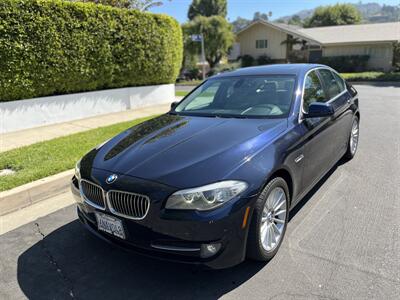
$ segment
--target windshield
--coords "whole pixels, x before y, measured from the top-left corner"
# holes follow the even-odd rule
[[[295,84],[295,76],[287,75],[270,75],[266,76],[250,76],[228,77],[212,79],[208,80],[189,95],[175,108],[175,112],[185,115],[196,115],[228,117],[274,117],[279,118],[286,117],[289,112]]]

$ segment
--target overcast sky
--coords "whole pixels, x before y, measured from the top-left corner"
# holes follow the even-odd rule
[[[273,14],[272,19],[278,18],[282,16],[290,15],[304,9],[311,9],[321,5],[334,4],[338,2],[343,3],[358,3],[359,1],[316,0],[239,0],[228,0],[228,19],[231,21],[235,20],[238,16],[245,18],[252,19],[254,12],[258,11],[263,12],[267,12],[272,11]],[[151,9],[152,12],[163,13],[170,15],[177,19],[181,23],[187,21],[187,13],[191,0],[171,0],[173,1],[163,0],[164,4],[162,6]],[[372,2],[390,5],[398,5],[400,0],[386,0],[384,1],[362,1],[362,3],[368,3]]]

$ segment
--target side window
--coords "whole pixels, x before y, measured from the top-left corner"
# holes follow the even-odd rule
[[[342,93],[346,88],[344,80],[337,74],[338,73],[333,72],[332,73],[334,77],[338,83],[340,87]]]
[[[211,104],[212,103],[221,83],[222,82],[215,82],[199,92],[195,99],[188,104],[185,108],[190,110],[199,109],[207,106]]]
[[[268,41],[266,40],[256,40],[256,49],[260,49],[267,48],[268,46]]]
[[[327,90],[328,96],[330,99],[333,98],[339,94],[344,90],[340,85],[336,78],[335,79],[334,75],[330,70],[326,69],[320,69],[319,72],[326,88]]]
[[[303,97],[303,110],[308,113],[308,108],[311,103],[316,102],[326,102],[327,98],[325,94],[321,83],[315,71],[311,71],[307,76],[305,80],[304,94]]]

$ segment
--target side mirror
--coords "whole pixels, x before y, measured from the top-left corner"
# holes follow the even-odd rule
[[[308,113],[304,115],[305,118],[309,118],[324,117],[330,116],[334,114],[334,110],[330,103],[316,102],[314,102],[309,105]]]
[[[180,102],[174,101],[176,102],[172,102],[170,106],[170,109],[173,110],[176,108],[179,103]]]
[[[349,83],[346,80],[346,87],[351,96],[354,97],[358,94],[357,90]]]

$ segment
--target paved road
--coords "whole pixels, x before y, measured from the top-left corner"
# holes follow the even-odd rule
[[[359,152],[354,160],[345,164],[338,164],[292,213],[284,243],[276,257],[268,264],[247,262],[228,270],[206,271],[187,266],[153,260],[133,255],[114,248],[96,239],[85,232],[76,219],[75,208],[70,206],[0,236],[0,299],[19,298],[42,299],[151,299],[194,298],[211,299],[221,297],[229,299],[300,299],[361,299],[365,298],[386,299],[399,299],[400,291],[400,122],[400,88],[363,86],[358,86],[361,99],[361,135]]]

